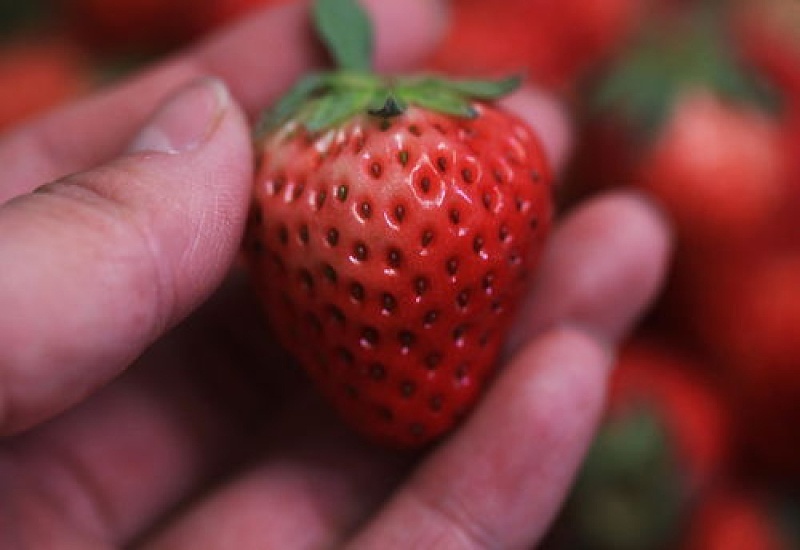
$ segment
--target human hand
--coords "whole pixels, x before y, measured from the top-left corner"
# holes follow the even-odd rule
[[[423,454],[399,454],[371,447],[341,426],[269,339],[246,283],[235,273],[226,279],[235,257],[248,205],[252,161],[247,120],[286,89],[301,72],[318,63],[318,55],[306,33],[302,9],[292,6],[267,12],[123,84],[24,127],[0,141],[0,423],[0,548],[298,548],[328,546],[377,547],[526,547],[542,536],[561,502],[599,418],[612,349],[656,291],[663,272],[670,239],[659,217],[641,199],[620,194],[585,204],[560,222],[510,341],[502,374],[465,424],[441,445]],[[387,70],[415,64],[434,43],[442,21],[433,4],[424,0],[383,2],[371,1],[378,39],[378,66]],[[556,166],[564,161],[569,135],[562,113],[549,99],[525,91],[509,99],[509,106],[536,125]]]

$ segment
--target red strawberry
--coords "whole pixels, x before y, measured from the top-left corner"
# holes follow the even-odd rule
[[[333,405],[355,428],[381,442],[398,447],[418,446],[442,435],[473,405],[494,368],[505,331],[550,227],[552,178],[537,138],[523,122],[486,101],[506,91],[510,82],[445,81],[434,77],[393,77],[390,81],[366,73],[370,58],[365,46],[354,60],[341,53],[339,32],[332,15],[367,23],[361,11],[346,1],[322,0],[315,5],[318,24],[336,59],[350,72],[313,75],[300,83],[275,110],[257,141],[259,160],[246,246],[253,276],[275,331]],[[364,31],[350,21],[345,38]],[[360,35],[355,43],[365,45],[370,41]]]
[[[607,60],[631,32],[642,4],[635,0],[562,0],[558,2],[547,0],[506,0],[499,2],[488,0],[457,0],[451,3],[451,25],[440,47],[431,60],[432,66],[439,70],[468,75],[490,75],[525,70],[538,84],[558,88],[568,87],[600,63]]]
[[[692,500],[704,491],[726,470],[729,451],[728,426],[722,402],[708,379],[701,373],[702,363],[692,355],[649,337],[636,336],[622,348],[611,381],[608,410],[570,496],[553,538],[559,541],[559,547],[605,550],[637,550],[645,548],[668,548],[688,515]]]
[[[726,415],[719,393],[714,389],[715,381],[707,377],[703,359],[671,342],[661,341],[653,337],[637,336],[622,348],[611,381],[607,417],[613,419],[648,409],[656,414],[671,439],[670,446],[679,463],[683,480],[696,492],[708,484],[726,467],[729,437]]]
[[[788,550],[795,547],[790,541],[776,512],[770,505],[769,498],[746,491],[728,488],[714,490],[703,498],[697,510],[693,513],[686,538],[679,547],[683,550]]]
[[[0,131],[85,92],[90,86],[88,63],[81,51],[74,45],[60,38],[44,38],[38,35],[33,35],[20,38],[0,49]]]
[[[766,231],[783,203],[786,191],[784,157],[781,150],[778,124],[773,118],[755,108],[725,101],[708,90],[680,96],[673,107],[671,116],[642,160],[639,170],[639,185],[658,199],[671,216],[680,235],[687,241],[724,246]]]
[[[800,481],[800,447],[796,435],[796,426],[800,419],[800,340],[797,328],[800,324],[800,253],[769,253],[732,259],[727,262],[694,267],[692,283],[684,288],[685,318],[690,320],[689,328],[699,344],[716,360],[727,384],[737,421],[738,430],[748,455],[769,475]]]
[[[727,247],[731,243],[764,231],[784,201],[786,160],[781,151],[780,122],[772,110],[774,98],[764,88],[760,78],[737,57],[722,16],[704,5],[696,7],[687,6],[665,22],[654,20],[593,91],[586,110],[587,132],[582,133],[571,178],[588,192],[610,186],[631,185],[647,191],[660,201],[674,222],[682,244],[692,242]]]

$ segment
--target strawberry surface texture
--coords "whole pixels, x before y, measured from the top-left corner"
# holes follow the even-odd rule
[[[252,269],[274,329],[332,403],[352,425],[380,441],[397,446],[418,445],[449,430],[474,402],[494,369],[506,329],[551,225],[551,176],[537,138],[521,120],[494,107],[476,103],[474,118],[459,118],[416,108],[390,119],[364,114],[325,132],[311,133],[290,122],[258,143],[260,157],[247,240]]]
[[[264,117],[255,132],[257,165],[251,212],[244,244],[256,289],[275,333],[346,422],[375,442],[398,448],[413,448],[432,442],[452,428],[475,403],[497,365],[505,333],[547,236],[552,217],[551,174],[538,138],[522,120],[498,107],[494,101],[518,85],[516,77],[498,81],[450,80],[432,74],[383,77],[371,72],[371,28],[366,14],[354,0],[318,0],[314,5],[313,22],[339,69],[305,76]]]

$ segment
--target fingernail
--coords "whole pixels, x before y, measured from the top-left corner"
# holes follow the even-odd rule
[[[215,78],[202,78],[184,87],[163,103],[130,144],[128,151],[132,153],[139,152],[154,152],[172,154],[177,154],[197,149],[212,137],[229,104],[230,97],[224,82]]]

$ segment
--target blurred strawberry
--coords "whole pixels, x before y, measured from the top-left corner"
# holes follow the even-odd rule
[[[621,349],[610,384],[607,418],[612,420],[649,410],[664,427],[673,453],[682,472],[680,476],[692,490],[698,490],[716,477],[725,466],[728,453],[728,437],[727,414],[711,379],[706,378],[707,370],[700,359],[687,350],[680,349],[677,344],[652,337],[637,336]]]
[[[676,99],[671,113],[652,145],[643,155],[637,176],[639,187],[656,197],[670,215],[681,238],[723,246],[743,238],[750,239],[766,231],[783,203],[786,191],[784,157],[781,151],[779,127],[775,119],[751,104],[727,101],[709,90],[688,91]]]
[[[684,277],[692,280],[682,288],[685,312],[684,319],[695,338],[718,364],[727,384],[737,419],[738,431],[749,457],[769,476],[791,478],[800,483],[800,441],[797,437],[797,426],[800,421],[800,336],[800,250],[779,252],[765,249],[760,255],[744,255],[715,262],[705,262],[686,270]]]
[[[563,88],[574,84],[577,79],[608,59],[633,30],[641,7],[640,0],[563,0],[554,3],[549,0],[505,0],[501,2],[486,0],[454,0],[451,4],[451,26],[441,46],[431,60],[432,67],[441,71],[464,75],[497,75],[512,72],[523,72],[538,84],[553,88]]]
[[[780,151],[780,124],[772,109],[771,96],[766,92],[760,80],[734,57],[722,20],[704,10],[690,10],[667,22],[656,20],[592,91],[583,131],[569,179],[585,192],[625,185],[648,191],[665,207],[681,237],[681,244],[700,242],[725,246],[742,238],[750,238],[770,224],[776,211],[782,207],[785,191],[785,157]]]
[[[82,51],[73,44],[63,38],[34,34],[22,38],[18,38],[0,48],[0,132],[43,111],[75,97],[87,90],[90,86],[88,63]]]
[[[680,544],[680,550],[789,550],[796,547],[792,544],[767,496],[743,490],[726,488],[716,490],[705,496],[692,517],[685,540]]]
[[[557,546],[573,549],[644,550],[661,548],[672,539],[685,520],[692,500],[727,469],[729,447],[727,417],[721,401],[695,358],[662,342],[639,336],[622,348],[611,382],[608,410],[553,536]]]

